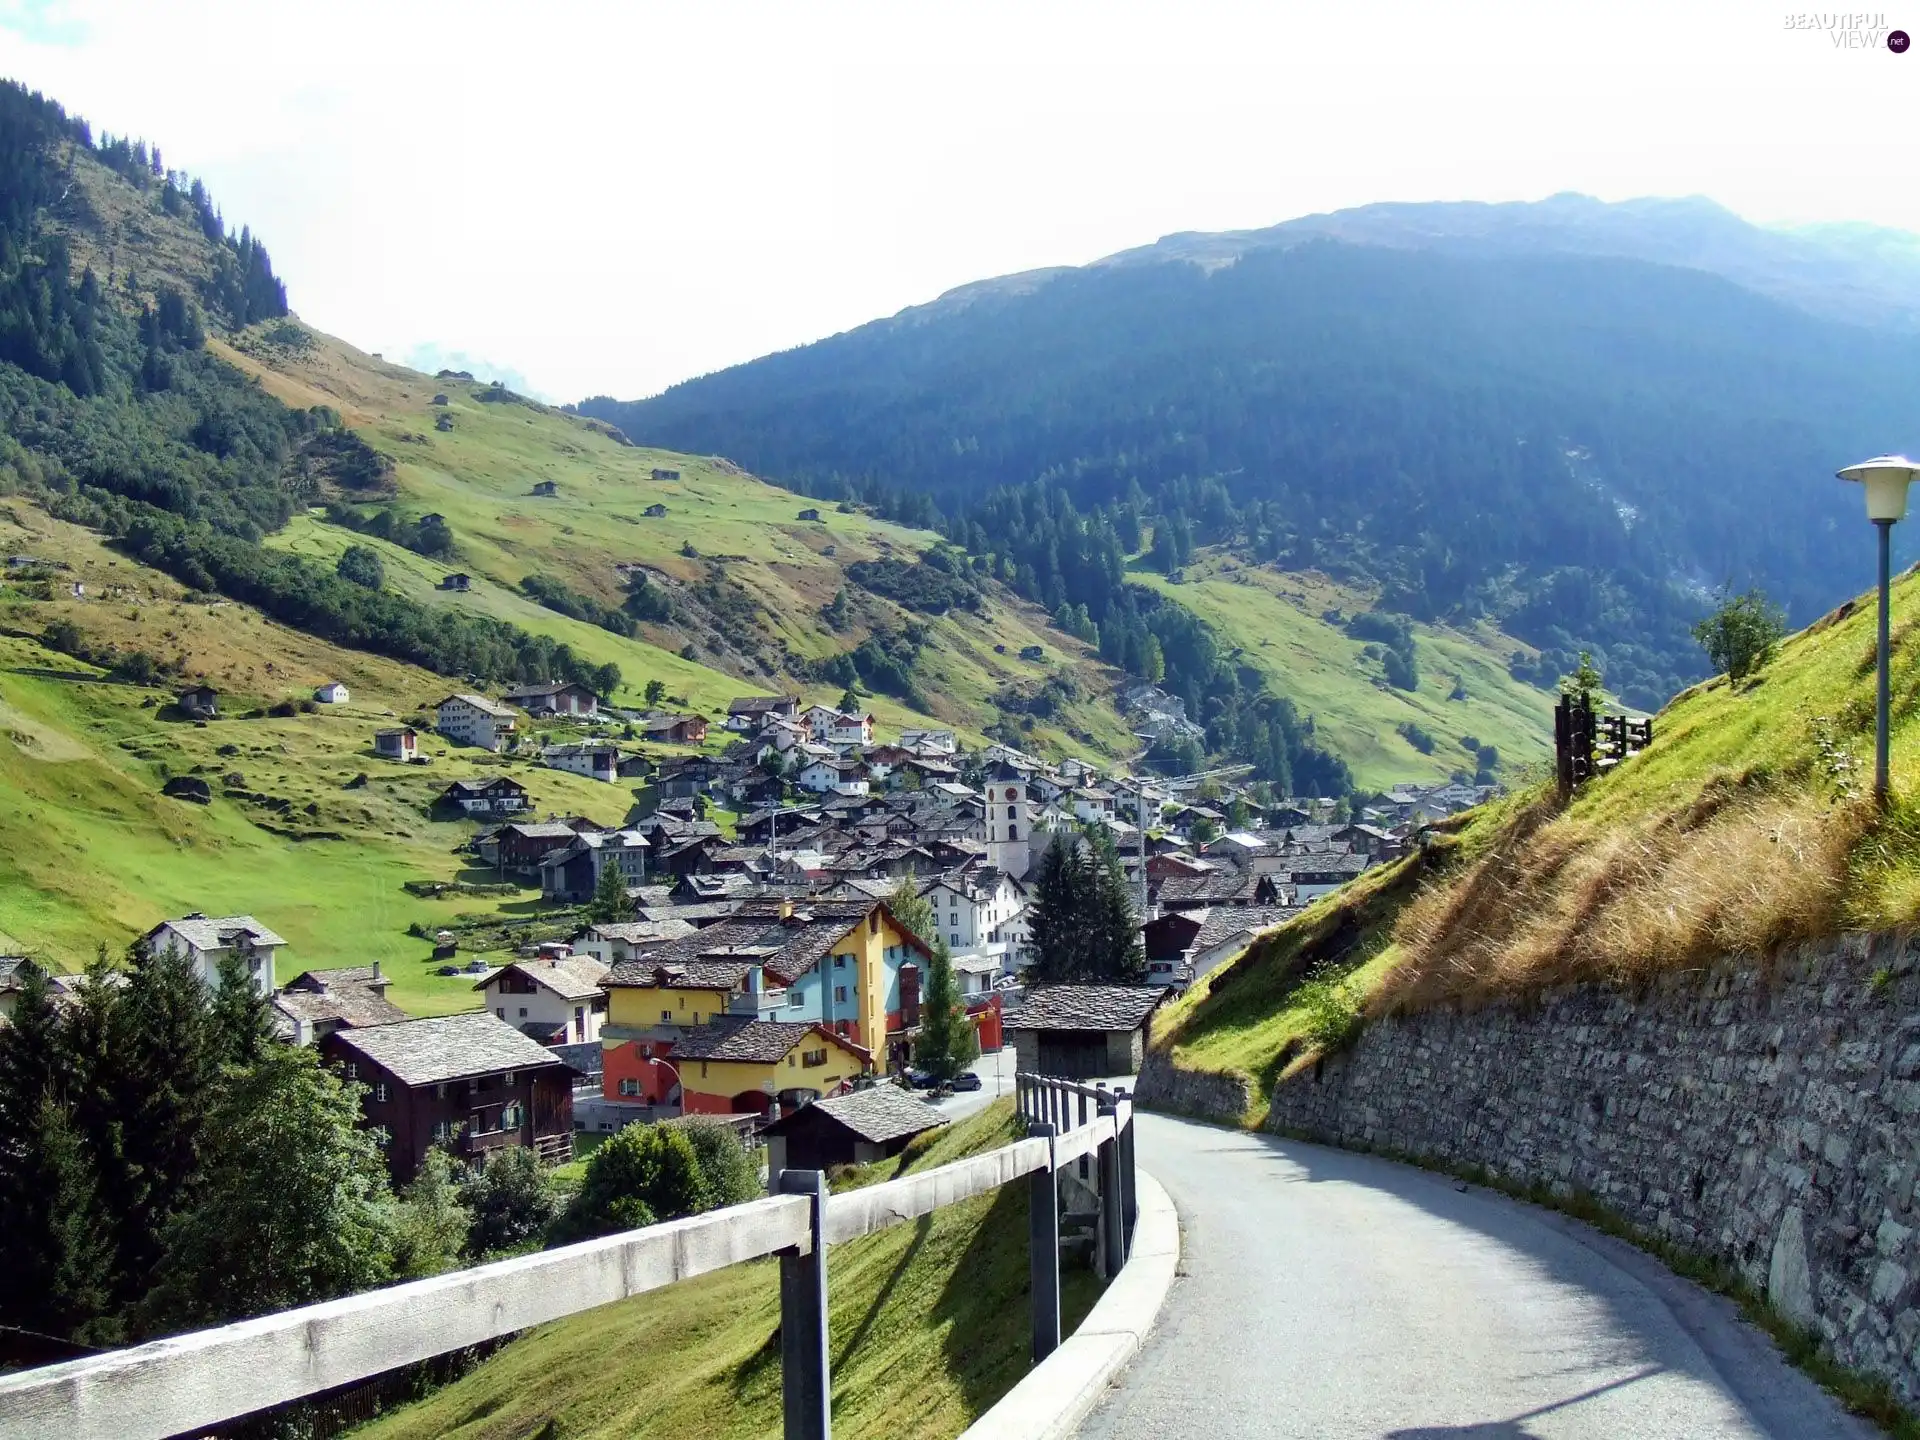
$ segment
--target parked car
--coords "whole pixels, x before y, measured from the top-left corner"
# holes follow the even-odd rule
[[[917,1069],[909,1069],[904,1076],[909,1087],[916,1090],[929,1090],[935,1088],[937,1082],[935,1077],[928,1071]]]
[[[978,1091],[982,1089],[982,1081],[978,1075],[970,1071],[962,1071],[953,1077],[951,1084],[952,1088],[957,1091]]]

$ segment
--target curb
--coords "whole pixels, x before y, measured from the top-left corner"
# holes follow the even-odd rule
[[[1079,1327],[1047,1358],[963,1433],[961,1440],[1056,1440],[1072,1434],[1138,1352],[1157,1319],[1175,1275],[1179,1257],[1179,1230],[1176,1212],[1163,1187],[1146,1171],[1137,1172],[1137,1213],[1131,1253],[1126,1264]]]

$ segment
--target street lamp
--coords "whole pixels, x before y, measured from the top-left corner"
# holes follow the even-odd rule
[[[1890,528],[1906,515],[1909,486],[1920,471],[1920,465],[1904,456],[1879,456],[1837,471],[1838,478],[1863,484],[1868,518],[1875,525],[1878,537],[1877,707],[1876,720],[1875,798],[1883,806],[1888,799],[1889,735]]]
[[[684,1114],[684,1083],[676,1066],[665,1060],[654,1056],[642,1056],[644,1062],[668,1071],[672,1075],[674,1085],[682,1090],[682,1098],[681,1107]],[[666,1098],[663,1094],[662,1103],[666,1103]]]

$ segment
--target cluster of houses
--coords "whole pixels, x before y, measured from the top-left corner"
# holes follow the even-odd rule
[[[897,1093],[866,1099],[876,1080],[909,1064],[932,941],[944,941],[983,1051],[1014,1043],[1023,1066],[1079,1076],[1135,1069],[1151,1009],[1308,903],[1403,851],[1421,825],[1486,798],[1472,786],[1399,787],[1354,816],[1319,798],[1278,799],[1241,787],[1105,775],[1083,761],[1043,762],[1000,743],[969,752],[951,731],[922,728],[877,745],[873,719],[783,696],[748,696],[729,705],[724,753],[645,759],[590,740],[545,748],[539,762],[610,781],[635,780],[636,806],[617,828],[576,816],[534,817],[527,789],[506,772],[452,782],[443,798],[481,823],[470,845],[478,860],[562,905],[605,896],[608,869],[618,873],[624,913],[582,925],[569,937],[448,970],[472,977],[474,1011],[414,1020],[393,1004],[379,963],[276,977],[284,940],[252,916],[189,915],[154,927],[146,943],[181,950],[210,985],[230,955],[271,1003],[286,1041],[316,1046],[362,1088],[364,1121],[384,1134],[395,1180],[407,1181],[435,1143],[474,1163],[498,1146],[525,1145],[550,1160],[571,1154],[572,1133],[676,1114],[725,1115],[805,1154],[885,1154],[913,1132]],[[1054,832],[1106,829],[1138,894],[1149,974],[1145,985],[1026,988],[1030,870]],[[436,709],[437,728],[465,745],[507,749],[520,716],[595,719],[603,707],[585,686],[559,684],[447,697]],[[903,880],[930,906],[933,934],[913,934],[892,910]],[[411,758],[414,731],[380,732],[382,753]],[[0,960],[0,1016],[26,962]],[[647,717],[648,735],[668,732],[698,717]]]

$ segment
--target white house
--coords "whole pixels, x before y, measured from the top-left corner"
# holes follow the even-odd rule
[[[795,779],[801,787],[813,792],[863,796],[869,793],[869,783],[865,767],[857,762],[823,758],[814,760],[799,770]]]
[[[335,681],[328,681],[316,689],[314,698],[320,703],[333,704],[346,704],[349,699],[349,689],[345,684]]]
[[[992,955],[1006,957],[1010,952],[1008,925],[1024,912],[1028,900],[1024,887],[1001,870],[988,868],[942,878],[923,892],[932,907],[937,927],[954,955]]]
[[[276,951],[288,943],[250,915],[210,918],[198,911],[180,919],[162,922],[142,938],[145,944],[156,954],[176,949],[190,961],[202,982],[211,988],[219,985],[219,966],[223,955],[238,954],[246,963],[251,982],[263,997],[272,995],[277,987],[274,976]]]
[[[828,744],[836,747],[867,746],[872,744],[874,736],[874,718],[871,714],[859,715],[838,714],[828,726],[824,738]]]
[[[955,731],[940,729],[907,729],[900,734],[899,743],[902,748],[926,754],[951,756],[957,753],[958,743]]]
[[[544,1044],[579,1044],[599,1041],[607,1007],[607,995],[601,983],[610,968],[604,961],[582,955],[545,955],[519,959],[492,973],[473,987],[483,995],[483,1003],[495,1016]]]
[[[583,742],[550,745],[542,750],[542,761],[545,766],[609,783],[617,782],[620,756],[617,748],[610,744]]]
[[[1112,819],[1115,813],[1114,796],[1096,790],[1080,788],[1071,792],[1071,805],[1074,816],[1084,822],[1095,823]]]
[[[475,694],[463,693],[449,696],[436,706],[436,729],[454,741],[493,751],[501,749],[515,728],[516,715],[512,709]]]

